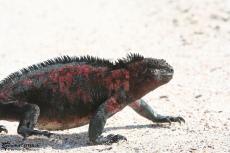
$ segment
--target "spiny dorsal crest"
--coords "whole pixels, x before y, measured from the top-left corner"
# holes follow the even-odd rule
[[[127,68],[126,67],[126,65],[133,62],[139,61],[144,59],[144,57],[139,54],[135,53],[129,53],[126,58],[121,58],[114,62],[112,62],[103,58],[96,57],[90,56],[88,55],[79,57],[75,56],[71,57],[66,55],[65,56],[57,57],[53,59],[50,59],[40,63],[32,65],[26,68],[24,68],[18,71],[11,74],[6,78],[1,81],[0,82],[0,87],[2,87],[7,84],[15,81],[19,79],[23,76],[28,74],[32,72],[41,70],[44,68],[49,67],[60,64],[72,64],[70,63],[79,64],[88,64],[94,66],[103,67],[107,67],[111,69]]]

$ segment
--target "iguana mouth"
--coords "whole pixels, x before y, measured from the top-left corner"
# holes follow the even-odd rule
[[[171,76],[172,78],[173,74],[174,73],[165,73],[167,74],[162,74],[162,76],[169,76],[170,77]]]
[[[161,74],[162,80],[162,81],[169,82],[173,77],[173,73],[166,72],[166,73]]]

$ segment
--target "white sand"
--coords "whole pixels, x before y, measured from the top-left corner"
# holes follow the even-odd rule
[[[175,77],[170,83],[143,97],[160,113],[170,115],[182,115],[186,120],[186,124],[180,125],[173,123],[171,127],[165,126],[158,126],[139,116],[128,107],[123,110],[109,120],[106,125],[105,134],[111,133],[124,135],[128,138],[128,142],[121,142],[110,146],[104,145],[92,146],[88,144],[87,130],[89,126],[56,132],[58,135],[51,139],[43,137],[31,137],[26,143],[39,145],[39,147],[27,150],[19,148],[13,152],[33,151],[40,152],[125,152],[177,152],[230,152],[230,49],[230,0],[179,0],[175,1],[171,0],[93,0],[69,0],[65,1],[57,0],[42,0],[38,1],[32,0],[14,0],[8,1],[0,0],[0,79],[4,78],[9,74],[25,66],[53,57],[66,54],[71,55],[80,55],[89,54],[107,58],[114,60],[118,57],[123,57],[129,52],[138,52],[147,57],[164,58],[175,68]],[[21,137],[16,134],[17,122],[0,121],[0,125],[5,124],[10,133],[0,135],[0,142],[10,141],[13,145],[21,142]],[[158,98],[165,95],[169,98]]]

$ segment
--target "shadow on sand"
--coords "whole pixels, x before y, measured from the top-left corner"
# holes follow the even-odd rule
[[[60,150],[66,149],[70,149],[84,147],[94,145],[89,142],[88,136],[88,132],[80,132],[82,133],[60,134],[56,134],[56,133],[50,138],[42,137],[34,137],[36,136],[26,139],[28,140],[23,141],[21,136],[17,135],[9,135],[1,134],[0,137],[0,151],[3,150],[39,150],[39,148],[45,148],[50,147],[54,149],[62,149]],[[154,129],[161,128],[169,128],[169,127],[162,124],[149,124],[145,125],[132,125],[116,127],[108,127],[104,129],[105,132],[118,130],[127,129],[125,130],[133,129],[154,128]]]

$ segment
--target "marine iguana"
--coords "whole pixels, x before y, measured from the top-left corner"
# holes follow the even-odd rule
[[[64,56],[48,60],[22,69],[17,72],[11,74],[0,82],[0,120],[19,121],[17,131],[25,140],[28,136],[35,135],[43,135],[49,137],[52,133],[43,130],[62,130],[82,126],[89,123],[88,135],[90,141],[96,144],[111,143],[117,142],[120,140],[127,140],[124,136],[111,134],[107,136],[101,136],[107,119],[123,109],[124,107],[129,106],[142,116],[154,122],[186,122],[182,117],[164,116],[157,113],[141,98],[158,87],[168,82],[172,79],[174,70],[164,59],[145,58],[139,54],[133,54],[129,53],[126,58],[121,58],[114,62],[101,58],[89,56],[76,57]],[[0,125],[0,132],[4,131],[7,132],[6,126]],[[35,127],[42,130],[35,130]]]

